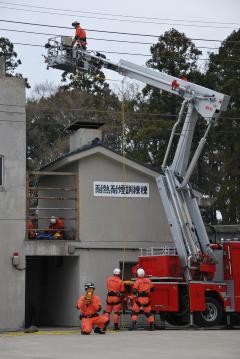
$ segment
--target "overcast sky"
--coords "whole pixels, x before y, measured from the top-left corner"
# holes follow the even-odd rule
[[[22,63],[18,70],[27,78],[32,87],[47,80],[56,84],[60,84],[61,70],[47,70],[42,55],[46,53],[44,46],[51,34],[73,36],[74,30],[70,24],[76,20],[80,21],[82,26],[89,30],[97,31],[87,31],[88,39],[88,49],[111,52],[126,53],[118,54],[110,53],[105,55],[116,63],[122,58],[144,66],[149,57],[136,54],[149,55],[150,44],[155,43],[158,38],[118,34],[111,34],[99,31],[111,31],[150,35],[160,35],[173,27],[186,34],[190,38],[203,40],[194,40],[197,47],[204,47],[217,48],[221,42],[206,40],[223,40],[235,29],[240,28],[240,0],[183,0],[150,0],[146,1],[134,0],[123,0],[119,1],[107,0],[95,0],[82,2],[74,0],[62,3],[58,0],[32,0],[28,2],[24,0],[0,1],[0,37],[6,37],[15,44],[15,48]],[[108,40],[119,40],[144,42],[149,44],[137,44],[122,42],[105,41]],[[31,25],[6,22],[12,21],[47,25],[45,26]],[[116,80],[121,79],[113,73],[107,72],[107,77]],[[206,59],[208,49],[200,49],[204,52],[201,59]],[[52,28],[48,25],[68,27],[70,29]],[[44,33],[47,35],[19,32],[21,31]],[[40,46],[17,45],[16,43],[36,45]],[[127,55],[131,53],[136,55]]]

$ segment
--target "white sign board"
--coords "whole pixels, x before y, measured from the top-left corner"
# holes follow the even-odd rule
[[[98,181],[94,181],[93,186],[93,190],[94,196],[107,197],[121,197],[142,198],[149,198],[149,183],[145,183],[125,182],[112,182]]]

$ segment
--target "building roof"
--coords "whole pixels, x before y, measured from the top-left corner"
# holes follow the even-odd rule
[[[116,151],[109,148],[102,144],[96,143],[98,144],[93,144],[84,146],[84,147],[65,154],[48,163],[41,167],[41,170],[55,171],[60,169],[64,166],[71,163],[93,155],[96,154],[102,154],[102,155],[118,162],[122,164],[123,160],[123,156]],[[160,171],[152,169],[150,166],[147,166],[133,159],[128,156],[124,157],[126,165],[154,178],[159,175]]]
[[[104,125],[104,122],[98,122],[88,121],[76,120],[67,127],[66,126],[66,130],[70,130],[73,131],[77,130],[81,128],[96,129],[97,129]]]
[[[101,143],[93,143],[90,145],[86,145],[80,149],[80,148],[71,152],[69,152],[63,155],[48,163],[41,167],[41,170],[53,171],[60,170],[62,167],[74,162],[88,157],[96,154],[100,154],[108,158],[116,161],[122,164],[123,160],[122,154],[106,146]],[[158,169],[153,169],[149,166],[147,166],[133,159],[129,156],[124,157],[125,165],[130,167],[146,175],[156,178],[162,172]],[[199,207],[208,207],[210,203],[205,203],[202,199],[202,193],[193,189],[194,194],[197,199]]]

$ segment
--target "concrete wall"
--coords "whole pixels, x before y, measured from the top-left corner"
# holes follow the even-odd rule
[[[80,194],[80,241],[90,243],[97,242],[100,247],[117,247],[122,246],[125,241],[127,246],[142,247],[159,246],[164,243],[172,243],[170,231],[167,222],[155,180],[155,178],[145,175],[136,170],[129,167],[126,168],[126,177],[122,177],[122,164],[102,155],[94,155],[79,162]],[[145,182],[149,183],[150,189],[150,198],[124,198],[102,197],[94,197],[93,190],[93,181],[123,181],[130,182]]]
[[[91,145],[91,143],[94,139],[99,138],[97,139],[102,140],[102,133],[101,129],[89,129],[81,128],[71,134],[70,139],[70,152],[80,148],[84,146],[85,145]]]
[[[95,283],[96,289],[96,294],[100,296],[102,300],[102,304],[103,308],[105,307],[106,291],[106,280],[109,275],[111,275],[114,268],[119,267],[119,262],[121,262],[124,258],[126,262],[137,262],[139,251],[137,250],[128,250],[124,253],[123,249],[81,249],[80,254],[80,292],[84,294],[84,283],[91,281]]]
[[[23,242],[25,235],[25,179],[26,165],[25,161],[26,145],[26,127],[25,104],[25,85],[24,80],[11,77],[0,76],[0,154],[4,159],[4,183],[0,191],[0,277],[0,330],[11,329],[16,329],[22,327],[24,323],[25,277],[25,270],[19,271],[12,266],[11,260],[13,252],[19,252],[21,255],[21,267],[25,267],[23,252]]]

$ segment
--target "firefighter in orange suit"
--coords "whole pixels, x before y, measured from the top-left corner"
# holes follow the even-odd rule
[[[100,298],[94,294],[95,287],[93,283],[86,283],[85,286],[86,294],[79,297],[76,307],[81,311],[80,318],[82,321],[82,329],[81,334],[86,335],[90,334],[94,326],[94,333],[101,334],[105,334],[105,331],[103,331],[105,324],[108,320],[108,318],[105,314],[100,316],[98,312],[101,310],[101,305]]]
[[[113,320],[114,324],[114,330],[119,330],[120,315],[120,311],[122,307],[121,300],[121,298],[124,293],[125,287],[124,289],[124,284],[121,278],[120,277],[121,272],[119,268],[115,268],[113,271],[113,275],[108,278],[107,281],[107,288],[108,292],[106,302],[107,304],[105,310],[106,315],[107,313],[108,319],[108,324],[110,320],[110,315],[113,310],[114,312]]]
[[[50,218],[49,229],[50,229],[53,236],[56,236],[56,239],[62,237],[63,237],[64,233],[64,220],[60,218],[53,216]]]
[[[72,23],[72,25],[75,29],[75,36],[72,43],[73,47],[75,46],[78,41],[80,41],[80,43],[83,49],[86,50],[86,44],[87,46],[86,37],[86,31],[81,27],[79,22],[76,21]]]
[[[29,218],[28,223],[28,238],[30,239],[34,239],[36,236],[36,232],[35,232],[33,224],[31,220]]]
[[[132,309],[132,314],[131,318],[132,320],[132,324],[131,328],[128,329],[133,331],[136,327],[136,323],[138,315],[141,309],[144,313],[150,326],[149,325],[149,330],[154,330],[154,316],[152,315],[151,308],[150,300],[149,296],[151,291],[153,291],[153,285],[149,278],[145,278],[145,271],[141,268],[140,267],[137,271],[137,275],[138,277],[133,286],[133,291],[134,299]]]

